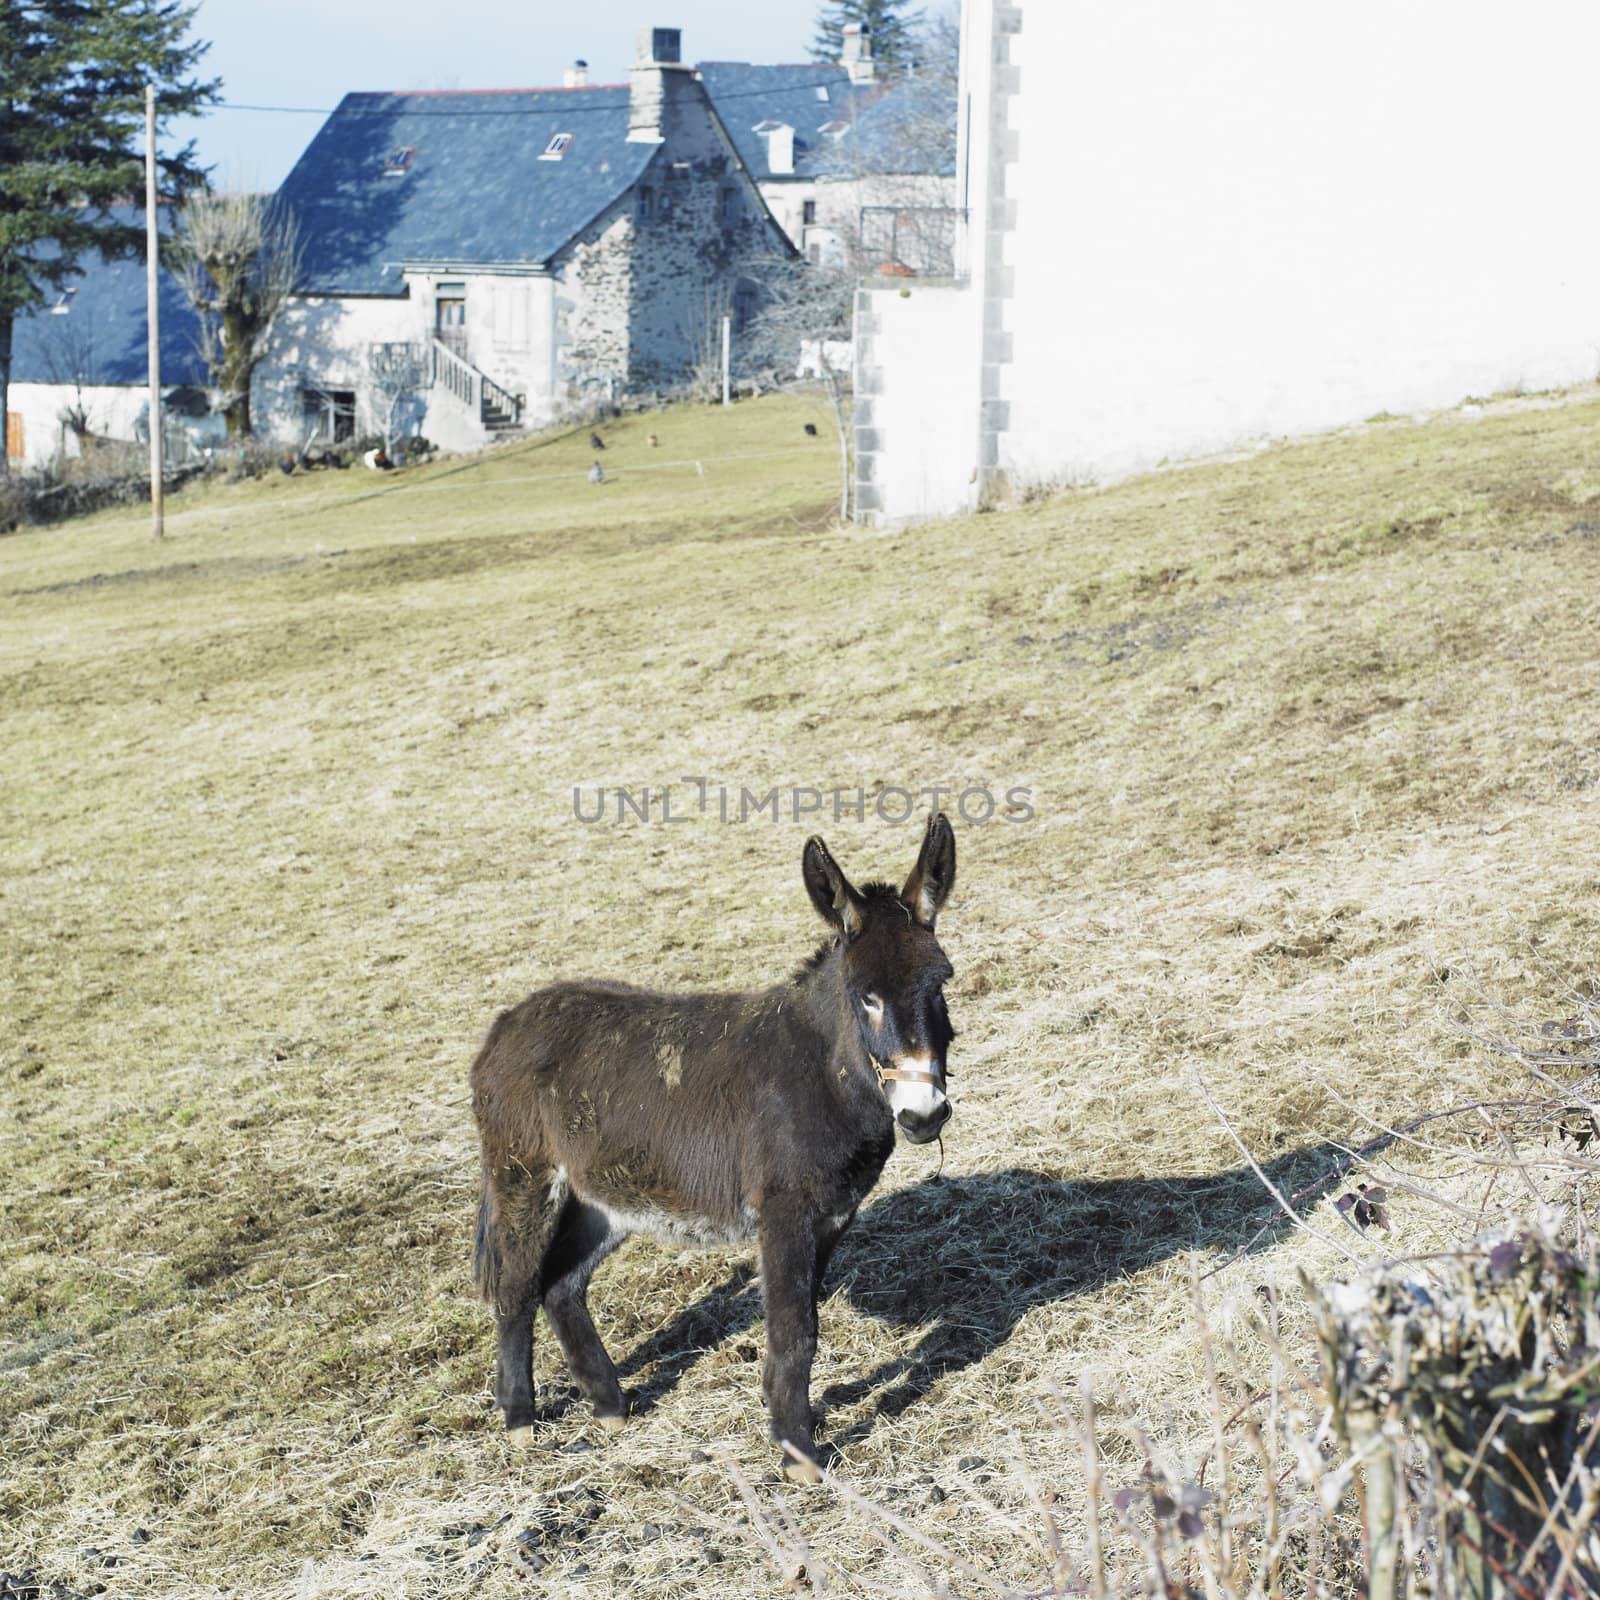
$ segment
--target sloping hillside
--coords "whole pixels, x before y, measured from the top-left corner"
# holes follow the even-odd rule
[[[597,1277],[591,1303],[636,1407],[620,1439],[596,1432],[542,1333],[535,1362],[551,1411],[546,1452],[512,1456],[487,1405],[493,1334],[466,1270],[477,1177],[464,1073],[494,1011],[554,975],[613,974],[675,987],[760,984],[786,973],[817,939],[798,860],[813,829],[857,877],[904,874],[916,851],[895,790],[943,789],[957,825],[961,882],[939,928],[953,962],[955,1116],[939,1152],[903,1146],[834,1262],[814,1388],[842,1478],[1004,1584],[1037,1584],[1050,1563],[1017,1461],[1049,1492],[1069,1547],[1083,1490],[1075,1445],[1039,1409],[1091,1372],[1177,1456],[1206,1446],[1190,1280],[1271,1223],[1259,1247],[1200,1291],[1219,1325],[1242,1328],[1259,1286],[1346,1268],[1331,1189],[1312,1180],[1382,1126],[1497,1086],[1450,1020],[1464,982],[1536,1014],[1600,958],[1595,647],[1600,625],[1600,401],[1589,393],[1370,428],[882,538],[829,526],[835,452],[791,401],[633,419],[608,429],[607,483],[591,487],[583,432],[391,479],[329,474],[180,497],[161,546],[127,513],[0,540],[4,978],[0,978],[0,1563],[127,1595],[504,1595],[548,1592],[667,1596],[771,1592],[772,1560],[724,1456],[754,1480],[755,1504],[859,1586],[919,1583],[915,1544],[833,1492],[767,1484],[757,1295],[746,1256],[631,1245]],[[617,814],[616,790],[670,785],[681,825]],[[1228,1131],[1286,1194],[1310,1185],[1310,1234],[1289,1229]],[[1446,1222],[1398,1197],[1388,1247],[1425,1247]],[[821,811],[794,817],[793,788],[821,790]],[[780,816],[737,814],[778,786]]]

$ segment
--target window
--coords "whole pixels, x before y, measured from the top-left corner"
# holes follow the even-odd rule
[[[538,159],[545,160],[560,160],[572,142],[572,134],[568,132],[562,132],[554,135]]]
[[[825,137],[837,139],[847,132],[850,126],[848,122],[835,119],[820,125],[818,132]]]
[[[50,308],[51,314],[60,315],[68,314],[78,293],[77,287],[64,289],[55,304]]]
[[[780,122],[772,119],[766,119],[754,126],[753,131],[760,135],[770,134],[785,125]]]
[[[817,220],[817,203],[815,199],[807,199],[802,202],[802,226],[814,225]]]
[[[414,147],[398,147],[392,152],[384,169],[384,175],[389,176],[405,175],[411,167],[416,152]]]
[[[303,414],[308,432],[313,440],[323,443],[338,443],[354,438],[356,399],[354,391],[334,391],[318,389],[303,389],[301,393]]]
[[[647,185],[641,185],[637,192],[637,214],[640,220],[649,220],[655,216],[656,197],[654,188]]]
[[[739,219],[740,211],[738,189],[731,187],[725,187],[720,190],[719,201],[719,218],[721,227],[725,229],[735,226]]]
[[[439,282],[436,291],[435,337],[461,359],[467,359],[467,315],[466,286],[464,282]]]
[[[821,102],[828,102],[830,99],[829,92],[826,86],[820,84],[816,89],[816,99]]]
[[[758,300],[757,290],[753,284],[742,280],[735,288],[732,305],[732,316],[733,332],[742,333],[747,329],[755,316]]]

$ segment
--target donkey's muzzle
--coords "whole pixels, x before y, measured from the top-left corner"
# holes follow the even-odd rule
[[[941,1100],[934,1111],[924,1116],[903,1110],[897,1114],[896,1121],[908,1140],[916,1144],[926,1143],[937,1137],[952,1113],[949,1100]]]

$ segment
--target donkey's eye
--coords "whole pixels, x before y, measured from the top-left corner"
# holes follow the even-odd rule
[[[862,1004],[863,1010],[869,1020],[875,1023],[881,1020],[883,1013],[883,1006],[880,998],[874,994],[869,993],[863,997]]]

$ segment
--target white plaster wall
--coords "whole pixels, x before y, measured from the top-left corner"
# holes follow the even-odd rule
[[[316,297],[293,300],[275,323],[267,355],[255,372],[252,388],[252,420],[257,435],[276,442],[300,445],[304,431],[301,391],[306,386],[353,390],[358,396],[357,432],[365,432],[375,426],[361,398],[369,388],[367,354],[370,343],[414,341],[420,338],[416,303],[400,298]],[[438,437],[428,428],[428,437]]]
[[[943,326],[926,337],[947,351],[946,369],[989,364],[988,390],[977,402],[964,379],[946,403],[925,350],[885,356],[881,410],[901,394],[941,394],[939,405],[960,404],[969,469],[979,461],[987,425],[998,464],[1016,482],[1104,479],[1179,457],[1350,423],[1377,412],[1449,406],[1469,395],[1591,379],[1600,365],[1600,144],[1592,137],[1592,62],[1600,55],[1600,8],[1546,0],[1507,9],[1480,0],[1366,0],[1316,10],[1266,0],[964,0],[963,135],[959,166],[971,211],[961,260],[970,290],[946,299]],[[961,509],[973,490],[946,498],[912,494],[932,482],[918,464],[879,463],[887,520]],[[1007,13],[1020,30],[998,46],[1003,68],[989,72]],[[881,448],[892,455],[912,444],[886,427]]]
[[[523,360],[523,384],[513,392],[525,393],[527,402],[523,420],[530,426],[538,426],[553,420],[561,405],[557,301],[561,286],[553,275],[521,280],[526,300],[527,347]]]
[[[1000,461],[1018,479],[1103,477],[1269,435],[1304,432],[1516,386],[1543,387],[1593,378],[1600,360],[1600,147],[1593,135],[1593,62],[1600,53],[1600,7],[1532,0],[1514,8],[1439,0],[1297,8],[1274,0],[1218,0],[1183,6],[1148,0],[1104,4],[1027,0],[1011,55],[1021,74],[1009,117],[1019,157],[1007,176],[1016,221],[1004,251],[1015,278],[1005,320],[1015,351],[1000,388],[1011,409]]]
[[[918,208],[953,208],[958,204],[956,178],[913,174],[878,174],[853,177],[768,180],[759,186],[764,200],[794,246],[809,257],[815,246],[819,263],[831,265],[843,263],[863,232],[862,206],[906,208],[914,214]],[[941,238],[954,226],[931,218],[922,225],[928,234]],[[869,247],[874,241],[874,231],[886,229],[880,219],[866,220]],[[816,221],[804,224],[804,203],[815,202]],[[913,237],[918,223],[907,221],[907,237]]]
[[[505,273],[465,268],[448,270],[408,270],[405,275],[411,290],[412,313],[419,340],[431,337],[437,321],[437,287],[442,281],[463,285],[466,302],[467,359],[503,389],[526,395],[531,405],[554,391],[555,383],[552,353],[552,280],[543,274]]]
[[[307,385],[353,390],[358,396],[357,432],[376,431],[380,425],[363,398],[368,390],[368,346],[380,342],[428,343],[434,332],[438,282],[463,282],[467,299],[468,359],[503,388],[526,397],[528,421],[548,419],[557,401],[554,279],[539,274],[497,274],[465,270],[408,272],[409,298],[318,297],[296,300],[278,320],[266,360],[257,371],[252,403],[257,432],[267,438],[298,443],[303,432],[300,392]],[[450,450],[480,448],[488,436],[477,414],[441,385],[421,391],[426,412],[419,426],[428,438]]]
[[[10,384],[7,395],[7,411],[22,418],[24,455],[20,464],[26,471],[55,462],[61,452],[70,457],[78,454],[75,436],[64,429],[60,420],[62,412],[78,400],[79,392],[74,385],[23,383]],[[149,391],[141,386],[85,386],[81,393],[91,432],[108,438],[132,442],[135,438],[135,423],[145,410]]]
[[[856,462],[858,511],[867,515],[882,510],[890,521],[935,514],[963,505],[971,494],[979,375],[974,364],[957,358],[975,344],[975,333],[967,325],[975,313],[976,299],[964,288],[913,285],[863,290],[857,301]],[[957,344],[956,329],[972,335]]]
[[[766,205],[793,245],[803,251],[806,245],[806,225],[804,221],[804,202],[818,200],[819,185],[814,178],[768,179],[759,183],[758,188]]]

